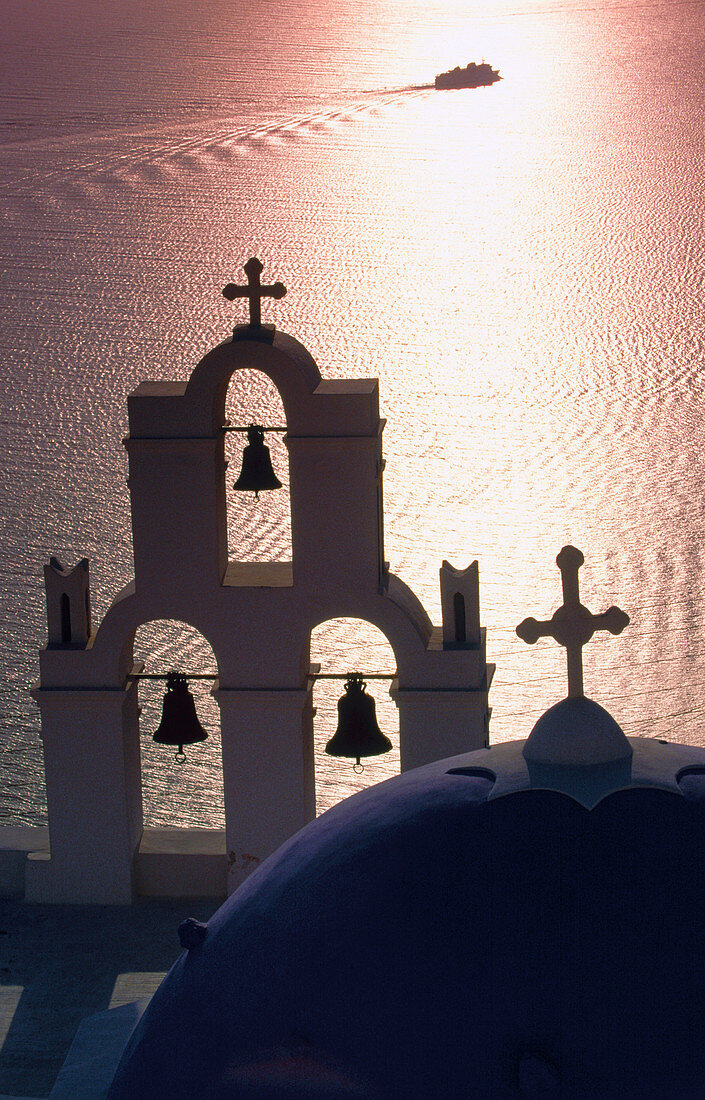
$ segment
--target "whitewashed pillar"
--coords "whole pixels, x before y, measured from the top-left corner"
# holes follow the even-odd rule
[[[441,690],[401,689],[395,680],[389,692],[399,709],[400,749],[401,770],[405,771],[448,757],[488,746],[489,711],[487,704],[487,690]]]
[[[32,693],[41,711],[47,804],[50,827],[50,856],[28,860],[26,875],[26,899],[33,902],[127,904],[132,901],[133,859],[142,835],[142,808],[137,683],[131,682],[121,689],[37,688]]]
[[[253,869],[295,832],[315,818],[315,792],[312,685],[303,690],[234,690],[217,688],[212,691],[220,706],[229,894],[241,883]]]

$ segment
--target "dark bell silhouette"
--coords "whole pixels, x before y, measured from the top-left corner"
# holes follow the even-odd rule
[[[273,470],[269,448],[264,444],[264,431],[262,427],[255,425],[250,425],[247,430],[248,445],[244,448],[241,472],[233,487],[237,490],[248,491],[254,491],[256,499],[260,491],[280,488],[281,484]]]
[[[374,699],[366,694],[366,686],[361,674],[352,674],[345,683],[345,693],[338,702],[338,726],[334,735],[328,743],[325,750],[329,755],[356,759],[355,767],[360,768],[360,758],[384,754],[392,749],[392,743],[381,731],[377,725]]]
[[[194,699],[188,688],[187,679],[182,673],[170,672],[167,677],[167,689],[163,702],[163,710],[161,723],[153,735],[155,743],[178,746],[178,752],[174,755],[177,762],[182,763],[186,759],[182,746],[207,740],[208,735],[201,725],[196,714]]]

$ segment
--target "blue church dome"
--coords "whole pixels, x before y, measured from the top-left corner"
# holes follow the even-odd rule
[[[253,873],[204,927],[188,923],[181,933],[187,948],[160,987],[129,1043],[109,1095],[112,1100],[248,1097],[476,1097],[701,1098],[705,1088],[705,750],[615,735],[629,766],[596,801],[577,792],[532,773],[531,739],[449,758],[404,774],[349,798],[297,834]],[[564,725],[580,700],[570,700],[549,720]]]

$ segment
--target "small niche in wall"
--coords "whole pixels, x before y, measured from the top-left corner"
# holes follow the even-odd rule
[[[60,598],[61,635],[61,640],[62,644],[70,644],[72,640],[71,623],[71,616],[70,597],[64,592]]]
[[[466,622],[465,599],[462,593],[457,592],[454,596],[453,604],[454,610],[454,617],[455,639],[456,643],[461,644],[466,643]]]

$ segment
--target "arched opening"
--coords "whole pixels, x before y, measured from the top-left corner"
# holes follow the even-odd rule
[[[262,491],[256,499],[253,492],[236,490],[232,487],[240,474],[247,434],[240,431],[227,431],[225,438],[228,557],[231,562],[256,562],[291,561],[292,549],[288,454],[282,430],[265,432],[264,443],[269,448],[273,469],[282,485],[280,489]],[[286,427],[283,405],[278,390],[268,376],[258,370],[244,369],[233,374],[226,396],[226,421],[232,427],[247,427],[253,424],[265,427]]]
[[[175,761],[176,747],[154,743],[152,736],[162,720],[162,707],[166,686],[166,680],[143,679],[139,682],[140,724],[144,821],[145,826],[221,829],[225,824],[219,708],[210,694],[214,680],[189,679],[189,689],[194,698],[198,719],[208,734],[208,740],[184,748],[186,759],[182,765]],[[136,632],[134,643],[134,659],[145,663],[144,673],[157,674],[174,670],[188,674],[217,674],[217,667],[212,648],[203,636],[188,624],[169,620],[156,620],[143,625]]]
[[[316,711],[314,726],[316,789],[316,813],[320,814],[351,794],[400,773],[399,722],[397,709],[388,692],[397,666],[394,653],[385,635],[376,627],[364,620],[349,618],[336,618],[318,625],[311,634],[311,659],[314,664],[320,664],[322,673],[388,673],[389,679],[367,680],[367,694],[374,698],[377,722],[381,731],[393,742],[392,751],[362,761],[365,770],[358,775],[353,770],[354,760],[328,756],[324,748],[336,731],[338,720],[338,701],[344,693],[344,679],[317,679],[314,689],[314,704]]]

